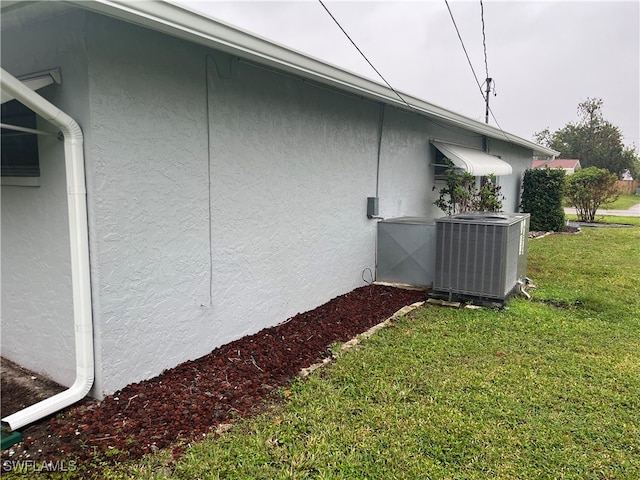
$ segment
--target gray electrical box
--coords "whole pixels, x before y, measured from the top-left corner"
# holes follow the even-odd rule
[[[368,197],[367,200],[367,214],[368,218],[371,218],[378,215],[379,213],[379,198],[377,197]]]
[[[431,286],[434,279],[435,225],[432,219],[417,217],[402,217],[382,220],[378,223],[377,264],[376,280],[384,282],[409,284],[419,286]]]
[[[435,277],[433,286],[436,291],[504,300],[526,276],[529,225],[530,215],[526,213],[515,214],[503,213],[485,213],[483,214],[461,214],[437,219]]]

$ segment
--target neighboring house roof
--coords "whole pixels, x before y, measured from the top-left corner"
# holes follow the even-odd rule
[[[567,170],[572,170],[574,171],[581,168],[580,161],[577,159],[556,159],[552,160],[533,160],[533,169],[542,168],[561,168]]]
[[[545,166],[548,162],[549,164],[549,160],[533,160],[532,164],[532,168],[535,169],[541,168]]]
[[[251,61],[289,72],[302,77],[402,109],[411,111],[453,126],[458,126],[488,137],[501,140],[532,150],[536,155],[555,156],[558,152],[481,122],[472,119],[399,91],[403,102],[391,88],[327,63],[187,9],[164,1],[146,2],[116,0],[70,1],[79,7],[100,13],[238,56]]]

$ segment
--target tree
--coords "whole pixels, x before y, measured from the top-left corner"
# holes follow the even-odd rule
[[[601,205],[613,202],[619,197],[619,191],[616,186],[617,176],[605,169],[601,169],[596,167],[591,167],[580,170],[569,177],[566,183],[565,195],[571,205],[575,207],[577,211],[578,219],[585,222],[593,222],[595,218],[596,212]]]
[[[534,141],[560,152],[560,158],[572,158],[579,159],[582,167],[587,168],[593,166],[606,169],[620,178],[627,169],[635,179],[640,173],[640,159],[635,147],[625,147],[622,141],[623,137],[620,129],[604,119],[601,111],[603,100],[595,98],[588,98],[585,102],[579,103],[578,108],[579,121],[575,123],[571,122],[564,127],[552,133],[548,128],[534,134]]]

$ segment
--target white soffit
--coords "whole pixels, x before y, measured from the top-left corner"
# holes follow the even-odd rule
[[[432,144],[454,163],[455,166],[469,173],[474,176],[487,176],[492,174],[497,176],[512,175],[512,166],[496,157],[476,149],[446,143],[432,140]]]
[[[54,83],[61,84],[61,73],[60,68],[44,71],[43,71],[17,77],[25,86],[34,91],[38,90]],[[1,103],[3,104],[14,99],[12,95],[2,90],[1,95]]]

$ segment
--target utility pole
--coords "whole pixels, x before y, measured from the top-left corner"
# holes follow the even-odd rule
[[[485,101],[486,105],[485,118],[485,123],[489,124],[489,99],[490,95],[492,78],[487,78],[486,81],[486,88]]]
[[[486,106],[485,115],[485,123],[488,124],[489,122],[489,97],[490,95],[492,78],[487,77],[486,81],[486,85],[485,102]],[[483,150],[488,153],[489,146],[488,145],[488,140],[487,136],[483,136]]]

